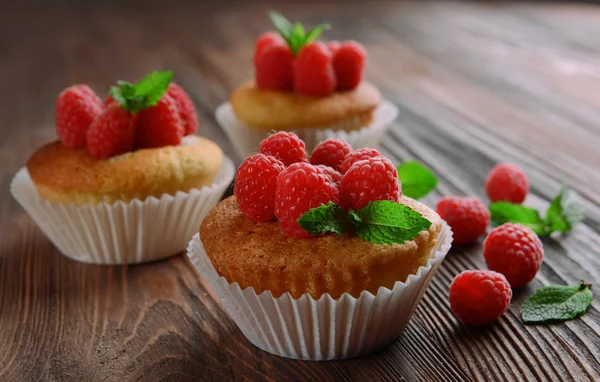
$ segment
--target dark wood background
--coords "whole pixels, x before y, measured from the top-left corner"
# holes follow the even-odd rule
[[[523,300],[538,286],[586,281],[600,285],[600,7],[586,4],[413,2],[303,2],[293,5],[282,2],[130,2],[126,4],[78,1],[35,5],[3,2],[0,13],[0,177],[0,381],[181,380],[333,380],[442,381],[469,380],[600,381],[600,304],[597,296],[587,315],[567,323],[549,326],[523,326],[518,313]],[[531,285],[515,292],[510,312],[484,329],[460,326],[448,308],[447,295],[450,282],[461,270],[485,267],[480,244],[452,249],[401,338],[379,353],[348,361],[312,363],[277,358],[253,347],[211,297],[185,256],[140,266],[93,266],[67,260],[56,250],[7,192],[10,180],[38,145],[55,138],[52,109],[56,95],[67,85],[84,82],[103,93],[115,79],[135,80],[153,69],[171,69],[195,101],[201,120],[200,134],[215,140],[231,155],[233,150],[215,121],[214,110],[237,84],[252,75],[251,60],[254,37],[270,26],[265,12],[272,7],[312,25],[328,21],[335,27],[325,35],[331,39],[357,39],[366,45],[370,54],[368,76],[402,112],[381,147],[395,162],[416,158],[434,169],[441,180],[438,189],[424,200],[433,207],[441,195],[464,194],[485,198],[483,181],[490,168],[499,161],[511,161],[525,168],[533,186],[528,204],[544,208],[563,182],[580,192],[587,203],[586,220],[568,238],[544,240],[546,255],[539,275]]]

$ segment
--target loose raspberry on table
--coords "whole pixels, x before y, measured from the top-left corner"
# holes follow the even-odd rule
[[[105,109],[93,122],[87,131],[86,142],[88,151],[97,158],[106,158],[124,153],[132,150],[134,144],[135,130],[134,119],[130,113],[118,105],[112,105]]]
[[[278,220],[279,225],[283,232],[289,236],[296,238],[306,238],[314,236],[301,228],[297,221],[302,215],[312,209],[331,202],[339,203],[339,196],[338,189],[329,176],[325,174],[318,168],[308,163],[301,162],[292,164],[280,173],[277,180],[277,184],[275,200],[275,214]]]
[[[343,176],[340,187],[340,198],[342,207],[347,210],[351,209],[356,210],[365,207],[370,201],[387,200],[399,202],[401,194],[401,186],[396,169],[389,159],[380,156],[356,162],[349,169]]]
[[[238,169],[234,186],[234,192],[240,209],[248,219],[257,222],[263,222],[272,220],[276,217],[274,212],[275,204],[275,196],[278,174],[286,168],[283,163],[274,157],[259,153],[248,158],[242,163]]]
[[[474,197],[448,196],[441,198],[437,205],[436,212],[451,226],[454,236],[453,243],[458,245],[472,242],[476,240],[485,233],[490,220],[490,214],[486,206],[478,199]]]
[[[330,138],[318,144],[313,150],[310,157],[310,163],[314,165],[323,165],[328,166],[340,172],[340,166],[346,155],[352,151],[352,146],[344,140]]]
[[[198,118],[195,107],[189,96],[181,86],[174,83],[170,83],[166,94],[175,100],[182,121],[184,125],[184,134],[185,136],[194,134],[198,126]]]
[[[498,318],[508,309],[512,296],[511,286],[503,275],[494,271],[478,270],[468,270],[457,275],[450,286],[449,295],[449,301],[451,310],[459,320],[466,324],[475,325],[482,325],[490,323],[494,321]]]
[[[337,90],[352,90],[356,88],[362,80],[367,54],[363,46],[355,41],[347,41],[342,43],[340,47],[335,54],[332,61],[337,83]]]
[[[87,131],[95,118],[101,113],[103,106],[101,99],[86,85],[78,85],[63,90],[56,99],[55,110],[55,121],[57,133],[61,141],[66,147],[73,148],[80,148],[85,147]]]
[[[263,50],[268,46],[275,44],[285,44],[285,40],[283,38],[279,33],[272,31],[267,31],[260,35],[257,39],[255,43],[254,57],[253,59],[254,65],[257,65],[257,60],[261,55]]]
[[[298,136],[293,133],[282,131],[271,135],[260,143],[259,148],[261,153],[273,156],[280,160],[287,166],[297,162],[307,162],[307,154],[305,148],[305,144]]]
[[[293,71],[294,55],[287,44],[283,43],[276,43],[266,46],[258,55],[256,59],[255,72],[256,84],[258,88],[279,91],[291,91],[293,87]]]
[[[342,174],[346,173],[351,166],[356,162],[374,157],[381,156],[380,152],[378,150],[370,148],[361,148],[348,153],[342,162],[340,166],[340,171]]]
[[[164,94],[157,104],[142,110],[137,114],[136,121],[136,129],[135,146],[138,148],[150,148],[161,147],[171,145],[178,145],[184,135],[184,124],[180,116],[176,101],[167,94]]]
[[[509,163],[501,163],[493,167],[488,176],[485,182],[485,186],[488,197],[492,202],[503,201],[514,203],[522,203],[524,200],[529,190],[529,182],[524,172],[516,165]]]
[[[484,243],[484,257],[488,268],[495,271],[503,274],[513,288],[517,288],[526,285],[534,278],[538,271],[542,262],[544,250],[541,242],[537,235],[528,227],[518,224],[506,223],[493,229],[489,234]]]
[[[330,177],[333,182],[339,187],[341,183],[342,175],[341,173],[328,166],[324,165],[316,165],[316,167],[322,171],[325,174]]]
[[[301,49],[293,65],[293,89],[298,93],[305,96],[314,97],[323,97],[328,96],[334,93],[336,88],[336,79],[332,64],[332,53],[324,43],[316,41],[306,45]]]

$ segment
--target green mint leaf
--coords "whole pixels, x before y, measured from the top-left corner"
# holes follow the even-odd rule
[[[346,231],[348,227],[348,221],[347,214],[340,206],[333,202],[330,202],[326,205],[324,204],[317,208],[313,208],[302,215],[298,221],[299,224],[304,230],[313,235],[323,235],[330,232],[340,235]]]
[[[518,223],[528,226],[538,235],[549,235],[548,228],[544,220],[540,216],[538,211],[532,208],[521,205],[508,202],[494,202],[488,207],[491,215],[492,226],[497,226],[507,222]]]
[[[574,318],[586,311],[592,302],[593,295],[589,285],[582,281],[580,284],[569,286],[550,286],[537,289],[535,293],[524,302],[521,308],[521,317],[525,323],[546,323],[569,320]]]
[[[286,19],[283,15],[275,11],[270,11],[269,16],[273,24],[277,30],[284,39],[291,46],[290,42],[290,38],[294,30],[294,27],[290,21]]]
[[[402,191],[403,195],[416,199],[424,197],[437,186],[438,181],[435,175],[427,168],[420,163],[415,161],[409,161],[403,163],[397,167],[398,175],[400,181],[402,185]]]
[[[564,185],[557,196],[552,200],[548,209],[546,212],[546,222],[552,232],[557,231],[562,233],[566,233],[572,230],[572,228],[582,220],[584,215],[583,212],[584,206],[580,196],[574,191],[569,189]]]
[[[156,105],[167,90],[173,75],[172,71],[166,71],[164,72],[154,72],[146,76],[136,84],[132,84],[124,81],[117,81],[117,86],[111,87],[110,93],[117,102],[124,108],[132,113],[136,113],[146,108]]]
[[[355,227],[355,231],[358,237],[376,244],[401,244],[418,236],[420,232],[429,228],[432,224],[418,212],[413,210],[408,206],[390,201],[373,201],[363,208],[349,213],[349,218]]]
[[[329,24],[322,24],[314,28],[307,33],[304,41],[304,45],[308,44],[313,41],[317,39],[318,37],[322,32],[331,28]]]

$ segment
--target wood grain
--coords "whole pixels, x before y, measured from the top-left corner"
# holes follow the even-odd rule
[[[0,14],[0,149],[2,193],[0,197],[0,371],[1,381],[245,380],[262,381],[306,380],[459,381],[467,380],[600,381],[600,306],[597,297],[587,314],[576,320],[553,326],[523,326],[518,313],[524,299],[541,285],[600,281],[600,57],[600,8],[593,5],[437,2],[313,2],[297,4],[276,1],[207,3],[199,2],[63,2],[31,4],[12,2]],[[459,271],[484,267],[480,244],[454,248],[445,261],[401,338],[377,354],[347,361],[311,363],[282,359],[253,348],[213,298],[184,256],[146,265],[113,267],[79,264],[62,257],[7,192],[10,180],[37,146],[53,138],[53,101],[60,90],[73,83],[86,82],[99,92],[117,79],[135,80],[153,69],[172,69],[195,103],[200,116],[201,134],[217,142],[231,155],[233,150],[214,120],[214,111],[236,85],[252,75],[251,58],[254,38],[267,27],[266,10],[274,8],[310,24],[328,21],[335,27],[325,35],[331,39],[357,39],[366,45],[370,54],[367,76],[402,112],[381,147],[396,162],[416,158],[434,169],[441,179],[438,189],[424,200],[433,207],[441,195],[466,194],[485,198],[483,181],[490,168],[499,161],[510,161],[522,166],[531,179],[532,191],[526,203],[543,209],[564,182],[581,193],[587,203],[586,219],[569,237],[544,240],[545,260],[536,281],[515,293],[509,313],[485,329],[461,326],[448,309],[448,285]]]

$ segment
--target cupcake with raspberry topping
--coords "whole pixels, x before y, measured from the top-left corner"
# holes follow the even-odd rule
[[[229,101],[218,108],[216,114],[217,120],[224,129],[240,157],[244,158],[257,150],[260,142],[274,131],[294,132],[303,140],[309,150],[328,137],[344,139],[355,147],[376,147],[382,135],[397,115],[397,107],[382,99],[376,87],[364,80],[364,69],[368,54],[364,47],[356,41],[332,42],[326,44],[315,39],[329,26],[322,25],[306,32],[299,22],[293,25],[280,14],[271,11],[270,16],[279,33],[270,31],[263,34],[256,41],[254,57],[255,78],[242,84],[232,92]]]
[[[361,355],[383,347],[399,336],[450,247],[452,232],[436,212],[403,194],[396,170],[388,158],[354,150],[347,142],[332,139],[316,146],[309,158],[302,140],[292,133],[278,132],[260,144],[260,152],[246,159],[238,169],[233,196],[219,203],[208,215],[188,247],[188,256],[215,292],[247,338],[261,349],[286,357],[310,360],[340,359]],[[341,166],[347,160],[347,170],[341,173]]]
[[[180,86],[171,82],[171,71],[152,73],[135,84],[119,81],[104,102],[86,85],[73,86],[64,90],[56,100],[56,128],[59,140],[40,147],[17,174],[10,185],[13,195],[61,252],[71,258],[84,262],[108,264],[135,263],[157,260],[180,252],[207,213],[218,201],[234,177],[233,164],[215,143],[194,134],[198,126],[194,103]]]

